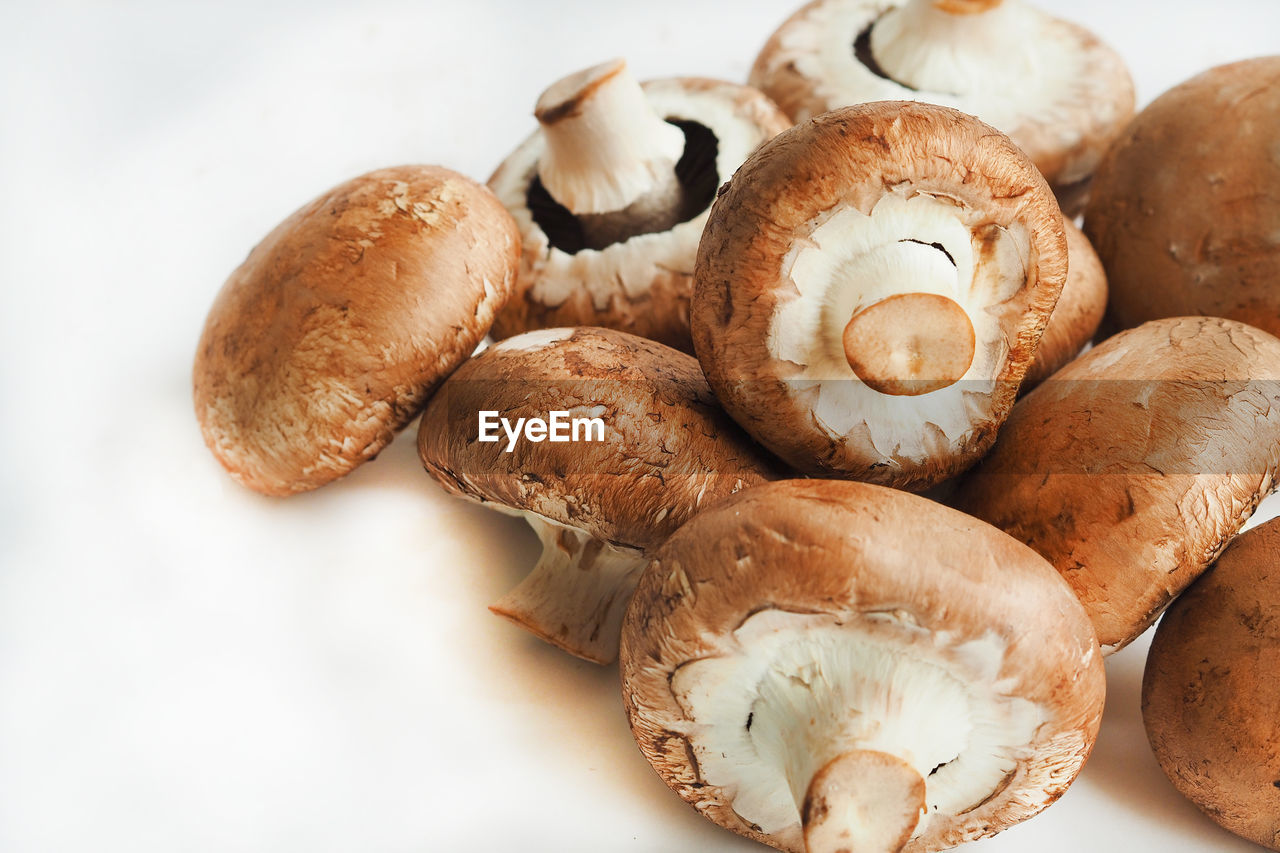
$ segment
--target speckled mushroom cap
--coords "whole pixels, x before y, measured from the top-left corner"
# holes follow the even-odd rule
[[[580,325],[603,326],[624,330],[690,352],[688,317],[692,270],[699,241],[715,191],[757,146],[792,124],[769,99],[753,88],[710,79],[676,78],[644,82],[642,95],[655,114],[683,131],[683,150],[675,170],[687,192],[678,223],[654,232],[638,233],[597,246],[585,245],[578,218],[547,192],[537,177],[547,143],[544,130],[535,131],[498,169],[488,183],[518,221],[524,243],[516,294],[500,314],[493,330],[499,339],[531,329]]]
[[[1003,428],[995,448],[959,489],[956,504],[963,510],[992,523],[1036,549],[1063,573],[1091,616],[1105,653],[1121,648],[1144,631],[1176,595],[1201,574],[1273,487],[1280,456],[1280,340],[1242,323],[1215,318],[1174,318],[1151,322],[1109,338],[1056,373],[1019,402]]]
[[[748,160],[716,201],[699,251],[692,318],[695,349],[709,381],[724,406],[751,434],[801,472],[849,478],[923,490],[964,469],[986,452],[1009,409],[1066,278],[1067,256],[1062,217],[1042,177],[1009,139],[983,123],[948,108],[918,103],[884,102],[835,110],[778,135]]]
[[[1212,568],[1171,605],[1156,629],[1143,681],[1143,716],[1150,743],[1162,768],[1178,790],[1215,821],[1235,834],[1275,851],[1280,849],[1280,520],[1272,520],[1236,539]]]
[[[745,436],[717,405],[693,357],[624,332],[594,328],[565,328],[530,332],[497,343],[463,365],[430,400],[419,429],[419,453],[427,470],[449,493],[523,515],[543,536],[548,550],[528,581],[494,609],[558,646],[586,658],[606,663],[616,655],[618,625],[635,576],[652,550],[695,513],[742,488],[776,477],[780,466]],[[506,436],[495,442],[477,441],[479,412],[489,409],[513,421],[561,410],[569,418],[600,418],[603,435],[575,441],[519,441],[508,453]],[[609,561],[596,588],[588,592],[587,569],[600,560]],[[568,577],[559,572],[570,559],[578,569]]]
[[[1216,67],[1168,91],[1143,110],[1116,143],[1100,166],[1084,226],[1106,268],[1111,288],[1110,318],[1120,329],[1161,317],[1192,315],[1227,316],[1280,336],[1280,55]]]
[[[402,166],[368,173],[338,186],[298,210],[266,236],[227,280],[210,310],[196,354],[193,375],[195,410],[207,445],[236,480],[267,495],[287,495],[322,486],[375,456],[417,413],[434,387],[470,354],[487,332],[495,313],[514,285],[520,237],[511,217],[488,189],[444,167]]]
[[[882,100],[919,100],[954,107],[1002,130],[1027,152],[1055,190],[1064,210],[1073,216],[1084,202],[1091,176],[1104,152],[1134,114],[1133,82],[1120,56],[1085,29],[1016,0],[818,0],[801,8],[776,31],[759,54],[749,79],[797,121],[848,104]]]
[[[666,542],[642,576],[624,623],[621,660],[623,696],[637,744],[666,783],[707,818],[745,836],[788,851],[821,850],[808,823],[823,823],[813,795],[837,757],[881,754],[907,764],[925,784],[924,802],[907,808],[907,851],[936,851],[997,832],[1046,808],[1070,785],[1091,750],[1100,720],[1105,689],[1101,658],[1091,627],[1069,588],[1045,561],[1026,547],[984,523],[915,495],[852,481],[782,481],[747,490],[690,521]],[[893,799],[885,796],[885,809],[863,809],[862,822],[879,825]],[[855,804],[826,801],[828,816]]]
[[[1108,291],[1105,273],[1095,251],[1084,233],[1067,219],[1064,223],[1067,241],[1069,264],[1066,282],[1036,351],[1034,363],[1028,371],[1021,389],[1024,393],[1072,360],[1094,336],[1105,315]]]

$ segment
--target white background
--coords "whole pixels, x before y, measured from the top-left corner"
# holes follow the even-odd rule
[[[0,5],[0,414],[0,851],[743,851],[761,848],[706,823],[664,787],[630,742],[613,667],[590,666],[549,648],[485,611],[535,560],[535,539],[519,522],[447,499],[420,470],[410,434],[342,482],[286,501],[262,498],[231,483],[204,448],[190,407],[189,368],[204,315],[223,279],[276,222],[327,187],[375,167],[408,162],[439,162],[482,180],[532,128],[531,108],[541,88],[563,74],[620,54],[641,78],[693,73],[743,81],[756,50],[794,5],[788,0],[597,2],[409,2],[29,3]],[[1146,640],[1110,660],[1109,705],[1097,750],[1075,788],[1039,818],[970,848],[975,851],[1227,851],[1256,849],[1225,834],[1177,796],[1153,762],[1141,727],[1138,692]],[[1280,4],[1273,0],[1041,2],[1094,28],[1130,61],[1142,102],[1212,64],[1280,50]]]

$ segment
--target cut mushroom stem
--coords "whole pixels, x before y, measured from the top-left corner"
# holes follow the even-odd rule
[[[545,640],[577,656],[596,663],[608,663],[616,657],[622,618],[638,577],[647,560],[639,550],[613,546],[581,530],[554,523],[530,513],[517,513],[523,516],[537,534],[542,544],[542,552],[536,566],[521,583],[488,609],[506,618]]]
[[[983,83],[991,78],[1014,79],[1006,76],[1033,67],[1032,42],[1027,39],[1029,25],[1018,2],[997,0],[910,0],[884,13],[872,27],[870,35],[871,52],[880,69],[894,81],[918,90],[949,93],[955,95],[982,90]]]
[[[832,759],[813,776],[801,807],[806,853],[836,853],[843,850],[852,853],[896,853],[909,841],[926,807],[926,784],[913,767],[894,755],[872,750],[850,750]]]
[[[679,222],[683,190],[674,170],[686,146],[683,132],[654,112],[641,87],[627,69],[625,61],[617,59],[565,77],[546,90],[537,103],[535,114],[543,129],[546,147],[538,163],[538,177],[551,196],[581,220],[585,232],[614,227],[618,219],[626,222],[633,231],[637,222],[647,222],[646,230],[665,231]]]
[[[895,396],[914,396],[942,389],[960,380],[972,365],[976,347],[975,331],[966,311],[955,301],[943,295],[924,293],[903,293],[881,300],[855,314],[843,331],[843,346],[847,361],[859,378],[876,391]]]

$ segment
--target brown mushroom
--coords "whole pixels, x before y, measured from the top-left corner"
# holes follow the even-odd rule
[[[438,383],[476,348],[514,283],[520,236],[511,217],[487,188],[449,170],[432,166],[405,166],[372,172],[341,184],[298,210],[271,232],[230,276],[211,307],[196,354],[193,375],[195,411],[208,446],[236,481],[265,494],[284,496],[325,485],[373,457],[414,417]]]
[[[638,746],[664,781],[705,817],[735,832],[785,851],[936,851],[997,832],[1044,809],[1070,785],[1092,748],[1100,722],[1105,688],[1101,655],[1088,619],[1066,584],[1042,558],[1004,533],[920,496],[857,482],[809,480],[772,483],[746,490],[692,519],[660,548],[641,579],[624,622],[621,655],[624,701]]]
[[[1189,315],[1220,316],[1238,320],[1280,336],[1280,127],[1280,55],[1216,67],[1168,91],[1143,110],[1116,143],[1100,167],[1084,225],[1106,269],[1111,290],[1110,321],[1122,329],[1156,318]]]
[[[1280,851],[1280,522],[1277,518],[1237,538],[1220,557],[1215,566],[1172,604],[1156,629],[1143,680],[1143,718],[1155,757],[1176,788],[1213,820],[1231,832],[1272,850]]]
[[[1050,377],[1015,406],[993,451],[958,490],[958,507],[1003,529],[1041,553],[1063,573],[1092,618],[1105,653],[1115,652],[1143,632],[1177,594],[1201,574],[1274,486],[1280,450],[1280,340],[1244,324],[1216,318],[1176,318],[1151,322],[1108,339]]]
[[[1015,0],[817,0],[801,8],[773,34],[756,60],[749,79],[798,122],[838,106],[870,101],[911,99],[949,106],[974,115],[1008,134],[1030,157],[1051,184],[1064,210],[1073,215],[1083,206],[1090,178],[1104,152],[1134,114],[1134,86],[1122,59],[1088,30]]]
[[[535,114],[541,126],[496,171],[489,183],[520,224],[524,245],[516,294],[496,320],[494,334],[499,338],[538,328],[585,325],[622,329],[691,352],[688,317],[692,270],[698,244],[715,191],[758,145],[791,124],[768,98],[749,87],[709,79],[679,78],[637,83],[620,59],[585,70],[556,83],[541,96]]]
[[[1066,278],[1067,259],[1062,217],[1042,177],[1008,138],[972,117],[932,104],[885,102],[838,109],[789,130],[767,143],[745,163],[716,201],[699,251],[692,316],[695,351],[719,400],[747,431],[798,470],[821,476],[849,477],[912,489],[927,488],[973,464],[990,445],[1014,398]]]
[[[1061,294],[1038,346],[1033,365],[1028,371],[1021,389],[1024,393],[1075,358],[1094,336],[1105,314],[1108,293],[1106,276],[1095,251],[1084,233],[1070,221],[1064,221],[1069,261],[1067,278]]]
[[[426,469],[449,493],[523,516],[543,540],[543,554],[529,577],[490,609],[559,647],[588,660],[607,663],[616,657],[621,618],[638,574],[652,550],[693,514],[742,488],[775,477],[776,465],[719,410],[693,357],[627,333],[604,329],[568,328],[529,332],[497,343],[458,369],[431,399],[419,428],[419,452]],[[556,439],[555,414],[560,412],[561,438]],[[522,424],[545,423],[531,434]]]

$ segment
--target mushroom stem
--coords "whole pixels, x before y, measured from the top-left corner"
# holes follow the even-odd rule
[[[1025,10],[1018,3],[999,0],[909,0],[880,16],[871,31],[871,52],[877,64],[892,80],[914,89],[958,95],[978,91],[994,78],[1006,82],[1017,74],[1028,74],[1035,61],[1032,43],[1026,36]]]
[[[682,191],[674,170],[685,148],[684,132],[655,113],[638,82],[629,73],[624,60],[616,59],[566,77],[544,91],[534,113],[542,127],[546,146],[538,165],[539,178],[552,197],[577,216],[625,211],[634,216],[651,209],[678,210]]]
[[[926,784],[913,767],[894,755],[872,750],[851,750],[838,755],[818,770],[811,779],[801,809],[806,853],[894,853],[902,849],[910,839],[926,807]]]
[[[855,314],[845,328],[842,339],[846,359],[859,378],[875,391],[896,396],[916,396],[948,387],[961,379],[972,365],[976,349],[975,331],[967,314],[957,302],[943,295],[916,292],[894,295],[874,303]]]
[[[648,560],[638,551],[615,547],[582,531],[553,523],[532,514],[523,514],[542,542],[542,552],[533,570],[522,582],[488,609],[510,620],[543,639],[577,656],[596,663],[606,664],[617,658],[622,618],[640,572]]]

